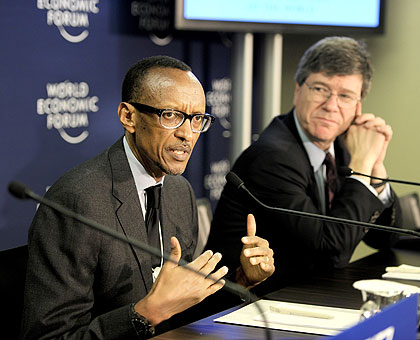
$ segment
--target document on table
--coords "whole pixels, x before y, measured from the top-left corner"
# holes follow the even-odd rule
[[[384,278],[398,279],[409,280],[420,281],[420,267],[403,264],[397,267],[387,267],[386,269],[386,273],[381,276]]]
[[[266,327],[274,329],[315,334],[324,335],[334,335],[356,324],[360,321],[360,310],[337,308],[323,306],[300,304],[263,299],[245,306],[235,311],[214,320],[216,322],[258,327]],[[261,310],[256,306],[257,302]]]

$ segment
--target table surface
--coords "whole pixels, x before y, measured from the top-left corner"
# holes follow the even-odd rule
[[[386,252],[379,252],[357,261],[342,269],[338,269],[328,274],[319,274],[305,281],[289,287],[283,288],[264,297],[268,299],[299,303],[345,308],[359,309],[362,304],[361,292],[352,286],[355,281],[367,279],[381,279],[381,275],[385,272],[385,267],[406,264],[420,266],[420,239],[408,239],[400,243],[398,247]],[[220,339],[267,339],[267,329],[218,323],[213,320],[238,308],[236,307],[193,323],[165,333],[153,338],[161,340]],[[317,335],[275,330],[269,330],[272,339],[310,339],[321,338]],[[420,286],[420,281],[392,280],[407,284]]]

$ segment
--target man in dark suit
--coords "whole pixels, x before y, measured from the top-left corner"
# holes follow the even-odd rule
[[[362,43],[346,37],[329,37],[318,42],[307,50],[300,61],[295,77],[294,107],[289,113],[275,117],[256,142],[243,152],[235,163],[232,169],[255,196],[268,205],[360,221],[397,226],[400,219],[398,199],[387,183],[361,176],[352,176],[348,178],[337,178],[336,168],[347,166],[357,172],[382,178],[387,177],[384,159],[393,131],[382,119],[371,114],[362,114],[361,100],[366,96],[371,83],[372,69],[369,53]],[[363,240],[373,247],[389,247],[396,238],[394,234],[387,234],[354,226],[299,217],[265,210],[228,183],[223,191],[215,212],[207,247],[225,253],[222,263],[234,269],[241,249],[231,242],[240,235],[240,227],[249,212],[253,213],[259,226],[259,235],[269,241],[276,260],[276,273],[266,282],[268,290],[278,288],[314,271],[346,266],[358,242]],[[332,166],[325,164],[332,157]]]
[[[48,190],[46,197],[100,223],[128,236],[148,243],[170,253],[176,263],[182,258],[191,262],[197,239],[197,217],[195,197],[190,184],[181,176],[200,134],[209,128],[214,118],[205,113],[205,96],[201,85],[188,66],[179,60],[164,56],[142,59],[128,71],[123,83],[122,100],[118,108],[118,115],[125,132],[124,136],[103,153],[67,172]],[[189,266],[205,275],[199,276],[172,262],[163,263],[163,258],[152,257],[147,253],[98,232],[41,204],[29,230],[29,258],[26,282],[22,336],[26,339],[61,338],[72,339],[118,339],[147,338],[160,331],[166,330],[165,320],[187,309],[223,287],[223,280],[216,283],[205,277],[210,274],[218,281],[228,272],[226,267],[214,270],[222,255],[208,250],[192,262]],[[247,227],[247,237],[241,242],[247,250],[241,259],[239,283],[257,284],[273,273],[274,267],[272,252],[265,240],[255,236],[255,222],[251,217]],[[150,198],[144,193],[157,184],[161,194],[154,202],[160,202],[160,216],[157,224],[145,226],[146,207]]]

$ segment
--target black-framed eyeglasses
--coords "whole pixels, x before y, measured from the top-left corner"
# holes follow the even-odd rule
[[[207,113],[201,114],[202,113],[188,114],[178,110],[170,109],[159,109],[143,104],[136,102],[129,102],[129,104],[133,105],[138,111],[148,113],[155,114],[159,116],[159,121],[162,127],[169,129],[175,129],[179,127],[184,123],[185,119],[189,119],[191,123],[191,128],[193,132],[198,133],[206,132],[210,128],[211,124],[215,121],[215,117],[212,115]]]
[[[312,100],[315,102],[323,103],[327,101],[333,95],[337,95],[337,102],[338,106],[344,109],[352,108],[362,99],[350,94],[344,93],[334,93],[328,88],[322,85],[310,85],[305,82],[304,83],[309,89],[312,96]]]

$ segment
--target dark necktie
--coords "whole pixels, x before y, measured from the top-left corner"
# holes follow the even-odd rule
[[[147,204],[145,222],[147,230],[148,236],[149,245],[161,250],[159,230],[159,210],[160,206],[161,184],[155,186],[149,187],[145,189],[147,196]],[[155,257],[157,256],[152,256],[152,268],[160,266],[161,258]]]
[[[337,188],[337,175],[335,161],[333,156],[328,152],[327,151],[323,164],[327,165],[326,166],[326,175],[327,179],[325,185],[326,193],[326,197],[328,200],[328,205],[327,205],[330,210],[332,202],[332,201]]]

